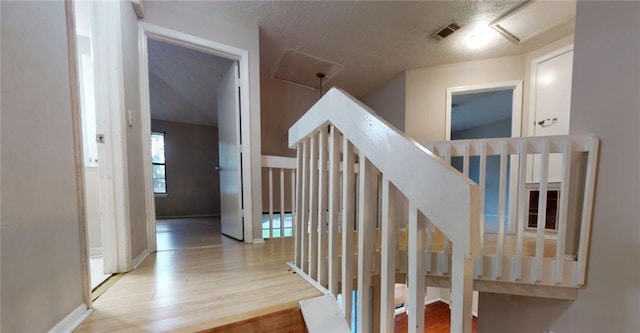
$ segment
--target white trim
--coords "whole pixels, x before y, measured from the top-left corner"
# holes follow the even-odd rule
[[[1,224],[0,227],[0,248],[1,250],[2,229]],[[1,259],[0,261],[0,286],[1,286],[2,285],[1,280],[2,273],[1,266]],[[0,305],[0,324],[2,321],[2,310]],[[1,169],[1,158],[2,154],[0,152],[0,175],[2,174]],[[2,200],[0,200],[0,224],[2,215],[1,212],[1,204]],[[1,55],[2,43],[0,43],[0,64],[1,62]],[[2,291],[1,293],[2,288],[0,287],[0,297],[0,301],[2,298]],[[1,130],[0,131],[0,147],[2,147],[1,142]],[[0,6],[0,23],[1,21],[1,7],[3,6]],[[2,113],[0,110],[0,125],[1,123],[1,117]],[[1,81],[2,74],[0,70],[0,83]],[[1,333],[2,329],[1,323],[0,325],[0,333]],[[1,93],[0,96],[0,105],[2,105],[1,100]],[[2,183],[1,179],[1,175],[0,178],[0,184]]]
[[[149,255],[150,253],[148,249],[144,249],[137,257],[133,259],[133,265],[132,269],[136,269]]]
[[[297,159],[293,157],[288,157],[268,155],[262,155],[261,159],[261,163],[263,168],[272,168],[291,169],[295,169],[297,166]]]
[[[103,257],[104,255],[103,248],[101,247],[97,248],[91,248],[89,249],[89,253],[91,258],[98,257]]]
[[[265,243],[265,242],[264,238],[254,238],[252,242],[252,244],[260,244]]]
[[[89,309],[87,305],[83,303],[71,312],[47,332],[52,333],[61,333],[72,332],[91,314],[93,310]]]
[[[472,93],[487,92],[501,90],[512,89],[513,93],[512,98],[512,110],[511,137],[521,137],[522,133],[523,93],[523,80],[516,80],[512,81],[507,81],[482,84],[446,88],[445,139],[447,141],[451,140],[451,114],[452,96],[462,93]],[[516,229],[517,197],[517,191],[513,190],[518,182],[517,176],[518,165],[518,161],[513,155],[510,159],[509,186],[509,206],[508,223],[505,229],[505,233],[513,233]]]
[[[297,273],[300,277],[304,278],[305,280],[319,291],[324,295],[329,295],[332,293],[331,292],[300,269],[296,266],[294,262],[287,262],[287,264],[290,268],[292,270]]]
[[[559,56],[565,53],[573,51],[575,45],[571,44],[551,52],[539,57],[532,60],[531,64],[530,83],[529,106],[529,111],[528,122],[527,127],[529,136],[533,136],[535,131],[536,97],[536,91],[537,69],[538,65],[544,62]],[[533,162],[531,159],[531,165]]]
[[[105,121],[105,146],[98,148],[106,150],[99,166],[100,174],[101,208],[102,212],[101,216],[102,238],[105,272],[110,273],[128,272],[131,268],[131,243],[129,205],[129,196],[126,149],[124,85],[121,32],[120,2],[102,1],[90,2],[92,14],[92,29],[94,33],[93,43],[95,48],[94,58],[96,93],[96,111]]]
[[[91,281],[89,263],[89,238],[87,230],[86,203],[86,189],[84,161],[82,144],[83,144],[80,103],[80,94],[79,77],[77,55],[77,44],[76,37],[74,2],[66,1],[65,8],[67,35],[67,54],[69,66],[70,94],[70,99],[72,115],[72,127],[74,146],[74,161],[76,181],[76,187],[78,215],[79,241],[81,273],[81,288],[83,296],[83,300],[89,307],[92,305],[91,288]]]
[[[454,87],[446,88],[446,102],[445,125],[445,140],[451,140],[451,110],[452,96],[463,93],[476,93],[510,89],[513,89],[512,108],[512,137],[521,137],[522,113],[522,94],[523,80],[516,80],[514,81],[509,81]]]
[[[249,88],[249,51],[218,42],[199,37],[142,21],[138,23],[139,29],[139,57],[142,137],[143,155],[143,166],[145,182],[145,201],[147,221],[147,236],[148,242],[147,247],[150,252],[155,252],[157,248],[155,225],[155,207],[151,177],[151,165],[150,142],[146,138],[150,138],[150,117],[148,71],[148,61],[147,38],[151,37],[157,40],[215,55],[239,62],[240,70],[241,111],[241,143],[243,147],[252,147],[251,125],[252,119],[250,97],[251,92]],[[243,210],[248,213],[244,215],[244,243],[253,243],[253,210],[254,204],[251,197],[253,177],[252,172],[252,151],[243,150],[242,159],[242,166]]]
[[[215,217],[219,217],[222,216],[218,213],[214,213],[216,214],[208,214],[192,215],[188,215],[168,216],[156,216],[156,220],[171,219],[193,218]]]

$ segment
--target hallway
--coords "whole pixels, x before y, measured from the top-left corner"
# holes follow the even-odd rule
[[[299,300],[319,296],[319,292],[296,274],[291,273],[285,263],[292,259],[293,238],[267,240],[264,244],[247,245],[220,235],[219,231],[219,218],[212,222],[200,219],[192,219],[188,224],[176,225],[176,221],[158,221],[158,247],[162,233],[175,229],[162,245],[166,250],[151,254],[137,269],[127,274],[94,302],[94,312],[75,332],[161,332],[170,331],[191,332],[211,328],[297,306]],[[217,231],[207,227],[218,226]]]

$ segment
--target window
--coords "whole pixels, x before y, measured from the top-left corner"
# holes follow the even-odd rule
[[[153,184],[154,194],[167,194],[166,173],[166,166],[164,142],[165,134],[161,133],[153,132],[151,135],[151,143],[152,165],[152,170]]]

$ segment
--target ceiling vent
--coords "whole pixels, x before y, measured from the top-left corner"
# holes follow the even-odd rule
[[[455,22],[452,21],[452,22],[433,33],[430,37],[431,39],[442,40],[461,28],[461,26]]]
[[[575,17],[576,5],[576,1],[526,1],[525,3],[504,15],[495,21],[491,23],[491,27],[497,31],[510,41],[516,45],[531,39],[572,19]]]

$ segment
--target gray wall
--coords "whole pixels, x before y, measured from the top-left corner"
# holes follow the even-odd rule
[[[601,139],[601,148],[589,256],[587,283],[574,302],[485,294],[480,295],[479,332],[541,332],[548,327],[557,333],[640,332],[640,297],[638,259],[640,255],[640,173],[640,149],[638,143],[640,139],[640,97],[640,2],[598,2],[578,1],[577,9],[571,119],[570,133],[593,133]]]
[[[211,215],[220,213],[220,200],[219,173],[213,169],[218,165],[218,132],[217,127],[188,124],[158,120],[153,119],[151,123],[152,132],[165,132],[165,148],[167,187],[168,193],[167,197],[159,196],[155,198],[156,217],[162,217],[200,215]]]
[[[375,89],[362,98],[363,103],[371,108],[381,117],[402,132],[405,132],[405,108],[406,86],[406,71],[403,71],[391,79]]]
[[[45,332],[83,303],[78,198],[75,166],[66,25],[65,4],[61,1],[33,2],[12,2],[2,1],[0,5],[1,17],[1,70],[2,74],[1,107],[1,170],[2,186],[1,201],[2,211],[0,216],[2,228],[1,251],[1,286],[2,332]]]

